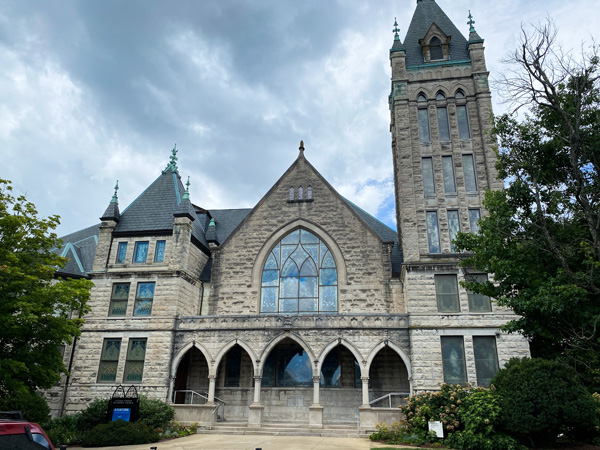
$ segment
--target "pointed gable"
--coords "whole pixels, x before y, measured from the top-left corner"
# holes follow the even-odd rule
[[[422,44],[428,44],[429,42],[426,37],[430,38],[434,36],[431,32],[439,30],[447,40],[445,41],[441,39],[443,44],[447,42],[449,46],[449,62],[464,61],[470,61],[470,58],[467,47],[467,42],[465,38],[434,0],[419,0],[404,41],[404,45],[406,49],[406,66],[408,68],[425,64]],[[431,27],[435,24],[434,28]]]

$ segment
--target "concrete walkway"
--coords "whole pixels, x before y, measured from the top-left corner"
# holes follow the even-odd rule
[[[254,450],[258,449],[267,450],[367,450],[385,447],[390,448],[415,448],[411,447],[390,445],[371,442],[368,438],[346,438],[303,436],[240,435],[199,434],[152,444],[96,448],[96,450],[150,450],[153,446],[158,450]]]

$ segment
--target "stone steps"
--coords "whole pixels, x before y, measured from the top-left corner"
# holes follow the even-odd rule
[[[322,428],[309,428],[308,424],[284,423],[263,423],[261,428],[248,428],[247,423],[239,422],[220,422],[213,425],[212,430],[206,429],[199,429],[198,434],[226,434],[249,435],[299,436],[341,437],[365,437],[370,433],[361,432],[359,433],[355,424],[336,424],[326,425]]]

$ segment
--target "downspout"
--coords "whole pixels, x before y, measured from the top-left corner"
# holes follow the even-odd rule
[[[172,403],[169,397],[173,397],[173,393],[175,377],[171,375],[173,367],[173,361],[176,341],[177,323],[179,317],[177,315],[174,319],[173,327],[172,344],[170,359],[169,364],[169,368],[168,377],[169,387],[167,390],[165,401],[168,404]]]
[[[58,417],[62,417],[63,416],[69,384],[71,371],[73,363],[75,350],[78,338],[74,336],[73,340],[71,352],[69,362],[66,379],[60,406],[59,408]]]

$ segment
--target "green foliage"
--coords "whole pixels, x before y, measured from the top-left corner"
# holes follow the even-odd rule
[[[160,428],[164,428],[174,417],[174,411],[173,407],[160,400],[154,399],[149,399],[144,396],[140,396],[140,421],[145,423],[153,429]]]
[[[478,389],[473,391],[467,396],[458,412],[459,421],[464,425],[464,429],[448,435],[445,444],[450,447],[463,450],[519,450],[523,448],[515,439],[498,431],[502,424],[502,412],[499,397],[495,391],[484,389]]]
[[[472,253],[462,263],[463,267],[494,274],[495,283],[464,283],[468,289],[497,299],[498,304],[512,308],[519,316],[505,326],[506,331],[522,333],[531,340],[532,355],[550,359],[559,358],[566,361],[583,377],[588,385],[596,388],[600,386],[600,292],[600,134],[600,90],[599,61],[594,49],[579,62],[569,57],[558,59],[551,27],[541,27],[533,37],[525,35],[522,47],[515,53],[514,60],[518,67],[506,84],[513,95],[530,106],[530,114],[517,119],[510,115],[500,116],[494,124],[500,146],[497,168],[500,177],[505,179],[505,190],[486,193],[484,205],[489,214],[480,220],[480,234],[460,233],[455,243],[457,250]]]
[[[81,431],[79,431],[77,423],[78,414],[74,414],[72,415],[66,415],[52,420],[48,423],[44,425],[44,429],[51,441],[57,449],[61,445],[66,445],[77,444],[81,442]]]
[[[45,398],[37,392],[31,392],[26,390],[22,390],[11,395],[0,399],[0,410],[5,411],[20,411],[22,414],[25,420],[37,423],[43,423],[47,421],[50,413],[50,409]]]
[[[127,445],[144,444],[158,441],[159,437],[155,431],[142,422],[135,422],[135,423],[118,420],[116,421],[98,425],[84,435],[83,444],[84,447],[98,447]]]
[[[423,393],[414,396],[409,399],[406,406],[401,406],[401,410],[405,416],[410,429],[425,435],[428,431],[428,422],[433,421],[441,421],[443,425],[445,432],[454,432],[462,428],[458,413],[461,406],[469,392],[459,385],[451,385],[443,383],[440,391]]]
[[[390,426],[383,424],[377,424],[377,432],[371,435],[371,439],[396,444],[422,445],[428,443],[441,444],[453,448],[464,450],[521,450],[525,449],[515,439],[499,431],[502,425],[501,399],[494,391],[481,388],[470,390],[457,386],[444,384],[439,392],[417,394],[410,398],[406,406],[400,407],[407,420]],[[445,431],[445,439],[441,440],[428,430],[429,421],[441,421]]]
[[[498,393],[502,410],[502,423],[505,431],[523,442],[532,446],[548,445],[553,443],[559,434],[564,434],[574,439],[591,439],[596,433],[598,422],[597,403],[593,397],[578,380],[573,369],[559,362],[539,359],[513,358],[506,365],[504,369],[500,370],[492,382]]]
[[[88,280],[68,280],[53,284],[52,280],[57,268],[64,267],[66,259],[51,251],[61,246],[61,242],[52,231],[60,223],[57,215],[46,219],[38,218],[35,206],[23,196],[15,197],[11,195],[12,187],[9,181],[0,179],[0,300],[0,377],[0,396],[11,396],[24,390],[34,391],[51,387],[60,380],[60,374],[66,372],[59,349],[60,345],[69,345],[73,337],[77,336],[82,322],[81,318],[88,310],[87,303],[92,282]]]
[[[81,432],[85,432],[100,424],[106,423],[107,412],[109,401],[109,399],[100,399],[96,398],[83,410],[76,414],[77,418],[77,427]]]
[[[197,433],[197,429],[198,427],[197,423],[192,425],[188,426],[183,425],[176,421],[171,421],[168,425],[164,430],[160,427],[155,429],[159,434],[159,438],[164,439],[182,437],[192,435]]]
[[[94,399],[87,408],[77,413],[55,419],[46,424],[45,429],[51,438],[52,442],[63,444],[80,444],[87,432],[102,424],[106,423],[109,399]],[[176,437],[196,433],[196,427],[185,427],[175,422],[169,425],[174,416],[174,409],[169,405],[159,400],[149,398],[140,395],[140,417],[139,422],[145,424],[150,429],[162,433],[165,427],[169,433],[175,432]]]

